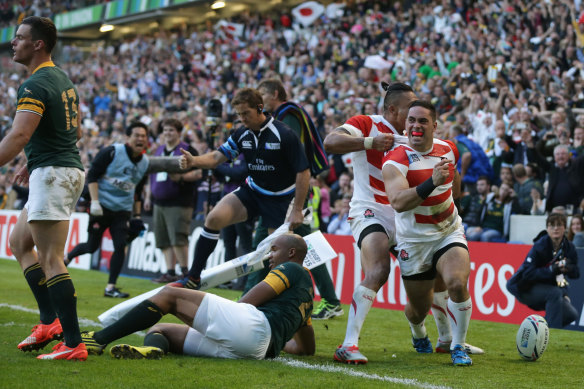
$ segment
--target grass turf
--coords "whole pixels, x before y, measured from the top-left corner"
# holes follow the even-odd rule
[[[473,356],[474,366],[466,368],[451,366],[449,354],[418,354],[412,349],[409,328],[402,312],[377,309],[372,309],[361,332],[360,349],[369,359],[368,365],[349,366],[331,361],[334,351],[344,338],[348,308],[344,306],[345,314],[339,318],[313,322],[317,340],[316,355],[309,357],[294,357],[284,354],[274,361],[226,360],[169,355],[159,361],[143,360],[115,360],[107,353],[99,357],[91,356],[86,362],[40,361],[34,357],[40,352],[24,353],[15,348],[17,344],[29,334],[31,327],[39,321],[35,303],[17,262],[0,259],[0,273],[3,279],[0,291],[0,388],[80,388],[148,388],[153,387],[176,388],[192,387],[205,388],[266,388],[332,388],[414,387],[423,388],[439,387],[474,388],[530,388],[535,387],[578,388],[584,387],[584,332],[551,329],[548,348],[540,360],[526,363],[518,356],[515,346],[516,325],[471,321],[467,342],[485,349],[486,355]],[[72,269],[71,274],[78,294],[78,311],[82,330],[99,329],[97,316],[121,300],[102,297],[108,274],[95,271],[83,271]],[[156,287],[149,280],[121,277],[118,284],[133,296]],[[142,344],[142,337],[135,334],[122,339],[118,343]],[[437,332],[431,316],[426,322],[430,337],[435,342]],[[214,289],[215,293],[231,299],[238,298],[238,292]],[[178,322],[174,317],[164,317],[163,321]],[[54,342],[43,351],[47,353]]]

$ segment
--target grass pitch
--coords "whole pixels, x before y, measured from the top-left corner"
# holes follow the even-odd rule
[[[344,338],[348,307],[344,306],[345,316],[325,321],[313,321],[317,342],[316,355],[309,357],[294,357],[284,354],[274,361],[226,360],[169,355],[161,360],[116,360],[109,356],[109,346],[104,356],[90,356],[86,362],[42,361],[35,359],[39,352],[23,353],[15,346],[30,333],[30,329],[38,322],[37,306],[16,261],[0,259],[0,273],[3,279],[0,289],[0,388],[209,388],[358,388],[393,387],[436,388],[441,387],[464,388],[584,388],[584,332],[551,329],[549,346],[541,359],[535,362],[526,362],[520,359],[515,347],[516,325],[471,321],[468,342],[485,349],[486,355],[473,356],[474,365],[466,368],[452,366],[448,354],[417,354],[411,346],[410,331],[402,312],[372,309],[365,323],[360,340],[360,349],[369,359],[368,365],[350,366],[333,362],[332,358],[334,351]],[[70,270],[78,294],[78,311],[82,330],[99,329],[97,316],[120,301],[102,297],[107,278],[105,272]],[[133,296],[156,287],[149,280],[121,277],[118,284]],[[122,339],[118,343],[142,344],[142,338],[138,333]],[[426,322],[431,340],[435,342],[437,336],[433,320],[430,316]],[[218,294],[231,299],[238,297],[237,291],[212,290]],[[164,321],[179,322],[169,315]]]

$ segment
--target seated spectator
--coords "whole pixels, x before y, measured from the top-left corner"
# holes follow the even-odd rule
[[[346,194],[342,199],[337,200],[335,203],[335,214],[332,216],[328,226],[327,231],[329,234],[342,235],[351,235],[351,229],[348,220],[349,211],[350,207],[349,207],[351,196]]]
[[[508,242],[509,234],[511,214],[517,214],[519,211],[519,204],[515,196],[512,188],[507,184],[503,183],[496,193],[491,192],[487,197],[486,203],[483,209],[479,226],[477,227],[468,228],[466,234],[468,241],[495,242]]]
[[[515,164],[512,169],[513,174],[515,179],[514,190],[518,200],[521,211],[520,214],[529,215],[533,206],[532,189],[536,189],[542,197],[543,193],[543,186],[541,182],[528,177],[526,173],[526,170],[523,164]]]
[[[532,188],[531,192],[532,206],[530,213],[532,215],[544,215],[545,213],[546,199],[542,197],[542,195],[536,188]]]
[[[463,225],[466,232],[469,227],[477,227],[480,225],[480,221],[483,209],[487,196],[490,192],[491,187],[489,179],[485,176],[482,176],[477,179],[476,187],[477,193],[475,194],[466,193],[460,200],[459,215],[462,219]]]
[[[337,182],[331,185],[330,194],[330,204],[335,204],[338,199],[342,199],[345,194],[351,193],[351,184],[352,176],[347,172],[341,173]]]
[[[584,154],[584,127],[577,127],[574,129],[573,136],[572,150],[573,157],[583,156]]]
[[[546,220],[546,230],[541,232],[534,240],[534,245],[527,255],[526,259],[516,272],[507,282],[507,290],[516,297],[518,301],[534,310],[545,310],[545,318],[550,328],[562,328],[578,318],[578,311],[571,303],[568,297],[568,284],[564,278],[579,279],[578,257],[575,247],[564,235],[566,228],[566,215],[552,213]]]
[[[576,235],[580,234],[581,236],[583,233],[583,229],[584,223],[582,215],[578,214],[573,216],[572,217],[570,221],[568,230],[566,235],[569,241],[573,242]]]

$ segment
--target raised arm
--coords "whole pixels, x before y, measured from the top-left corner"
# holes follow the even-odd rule
[[[344,127],[337,127],[334,131],[327,135],[323,143],[326,152],[334,154],[343,154],[356,151],[360,151],[368,149],[373,149],[384,152],[392,148],[394,143],[394,139],[392,134],[381,134],[375,137],[360,137],[352,135]]]
[[[183,154],[180,158],[179,162],[181,169],[199,168],[208,169],[213,169],[222,163],[229,159],[221,152],[215,150],[200,156],[193,156],[188,150],[181,149],[182,154]]]

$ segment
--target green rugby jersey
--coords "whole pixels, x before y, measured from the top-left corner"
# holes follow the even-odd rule
[[[42,116],[39,124],[24,149],[28,162],[29,173],[38,167],[48,166],[69,167],[75,167],[83,170],[78,148],[76,147],[77,137],[79,100],[77,90],[64,72],[50,61],[40,65],[33,73],[20,87],[18,93],[17,112],[30,112]]]
[[[261,305],[257,308],[264,313],[268,320],[272,331],[272,343],[271,348],[267,353],[267,357],[277,357],[285,345],[301,327],[307,324],[311,324],[311,317],[314,296],[312,280],[309,271],[295,262],[286,262],[271,270],[264,280],[278,293],[277,297]]]

